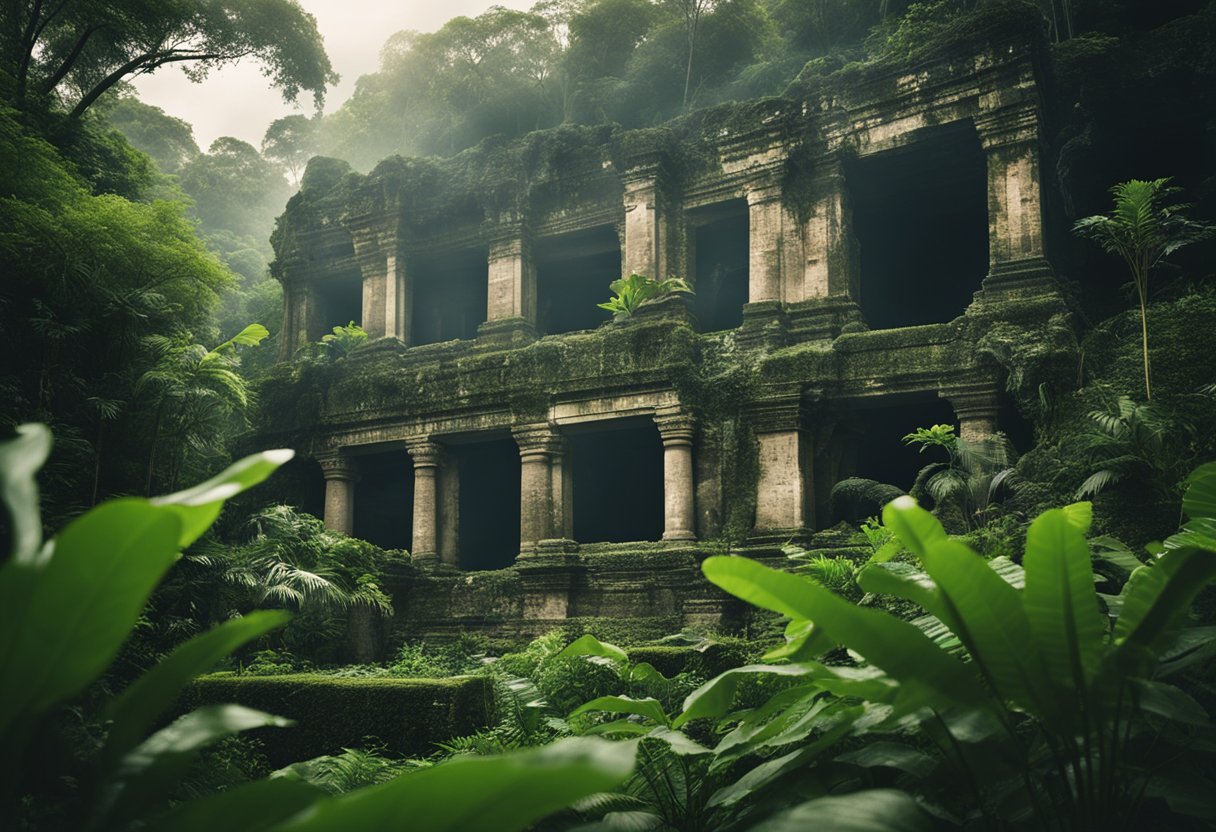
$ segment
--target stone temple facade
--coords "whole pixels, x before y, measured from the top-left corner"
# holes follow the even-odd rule
[[[833,484],[847,475],[906,482],[919,463],[899,441],[914,427],[953,421],[968,440],[990,436],[1030,398],[1018,385],[1067,363],[1075,347],[1065,300],[1049,260],[1051,205],[1045,204],[1041,45],[1027,27],[990,28],[922,63],[847,67],[787,97],[718,108],[657,129],[564,128],[475,149],[447,161],[388,159],[367,176],[348,173],[332,160],[315,160],[277,230],[275,274],[284,286],[283,362],[266,387],[261,440],[293,444],[306,459],[295,474],[329,527],[412,553],[392,578],[399,627],[417,635],[474,629],[532,634],[563,618],[634,616],[673,628],[694,623],[729,625],[736,611],[698,575],[699,559],[723,551],[778,558],[782,542],[831,546],[839,512],[828,497]],[[653,303],[616,322],[598,308],[612,279],[631,273],[686,276],[697,292]],[[353,319],[371,339],[339,362],[301,361],[298,349]]]

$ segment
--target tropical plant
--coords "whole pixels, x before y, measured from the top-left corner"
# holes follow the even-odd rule
[[[692,287],[682,278],[671,277],[665,280],[659,280],[634,273],[625,278],[614,280],[609,287],[615,296],[604,303],[597,304],[598,307],[613,313],[616,318],[625,318],[635,313],[639,307],[646,303],[680,293],[692,295]]]
[[[188,682],[244,643],[285,622],[286,612],[264,611],[238,618],[189,640],[103,705],[107,728],[95,756],[52,775],[50,788],[69,788],[49,805],[28,775],[41,769],[25,765],[33,752],[47,753],[47,738],[38,734],[55,712],[97,684],[135,626],[148,597],[183,549],[200,537],[219,515],[225,500],[264,479],[291,456],[291,451],[271,451],[245,458],[211,480],[181,492],[157,499],[127,498],[105,502],[72,522],[54,538],[43,543],[36,474],[51,450],[50,432],[41,425],[24,425],[16,439],[0,444],[0,497],[10,516],[11,553],[0,568],[0,681],[6,694],[0,701],[0,811],[20,828],[36,828],[39,820],[52,828],[199,830],[329,832],[408,825],[423,830],[486,829],[519,830],[581,798],[616,787],[633,768],[633,746],[573,737],[540,750],[489,758],[463,758],[332,798],[297,778],[283,777],[251,782],[210,796],[170,805],[170,796],[204,746],[253,727],[288,726],[287,720],[237,705],[212,705],[195,710],[154,731]]]
[[[344,357],[350,354],[354,349],[367,342],[369,336],[364,329],[352,320],[346,325],[335,326],[330,334],[324,335],[321,340],[322,344],[328,347],[331,357]]]
[[[1152,402],[1138,403],[1122,395],[1106,409],[1094,410],[1088,414],[1092,429],[1081,436],[1081,447],[1093,471],[1077,489],[1076,499],[1089,499],[1112,486],[1131,478],[1159,489],[1171,489],[1174,484],[1167,475],[1170,468],[1169,448],[1187,427],[1172,420],[1161,406]]]
[[[987,561],[954,539],[909,496],[887,505],[883,520],[920,564],[892,562],[870,564],[858,577],[862,588],[916,602],[928,615],[912,623],[875,609],[857,607],[815,582],[738,557],[706,559],[702,569],[713,583],[752,604],[791,617],[786,645],[768,654],[792,662],[730,670],[689,696],[673,728],[703,717],[726,717],[740,674],[781,673],[801,683],[743,718],[714,750],[720,756],[729,739],[743,752],[755,752],[787,728],[797,725],[795,750],[762,763],[746,776],[752,787],[804,769],[843,736],[853,734],[867,741],[835,759],[864,770],[895,769],[923,801],[965,821],[996,828],[1092,829],[1147,821],[1166,804],[1176,814],[1210,816],[1196,772],[1211,762],[1208,718],[1201,705],[1165,680],[1203,657],[1216,636],[1209,627],[1186,627],[1186,614],[1194,598],[1216,575],[1216,463],[1194,472],[1183,505],[1191,519],[1149,563],[1135,567],[1118,595],[1099,598],[1085,536],[1092,514],[1087,502],[1045,512],[1030,525],[1022,567],[1001,556]],[[847,647],[858,663],[832,666],[813,659],[835,645]]]
[[[267,328],[254,322],[232,338],[211,349],[173,337],[155,335],[144,340],[155,359],[154,366],[140,376],[133,388],[135,399],[152,407],[153,419],[145,481],[145,495],[150,495],[156,470],[158,449],[166,436],[172,440],[167,480],[173,487],[185,462],[188,448],[212,457],[224,454],[224,442],[231,432],[229,422],[234,417],[243,418],[251,400],[251,391],[247,380],[240,374],[237,348],[257,346],[268,336]]]
[[[1190,219],[1186,215],[1189,205],[1176,202],[1181,189],[1170,185],[1170,177],[1147,181],[1135,179],[1113,185],[1114,207],[1111,214],[1090,216],[1077,221],[1073,227],[1074,233],[1098,243],[1106,252],[1119,256],[1126,264],[1131,272],[1139,303],[1142,327],[1142,349],[1146,400],[1152,399],[1148,342],[1147,311],[1150,275],[1165,259],[1181,248],[1211,236],[1216,227]]]
[[[944,462],[931,464],[921,469],[909,493],[920,501],[929,496],[936,510],[953,510],[963,521],[968,529],[982,528],[987,518],[986,513],[1003,486],[1012,484],[1014,450],[1005,436],[999,433],[977,441],[968,441],[956,435],[952,425],[934,425],[929,428],[920,428],[902,438],[905,443],[918,446],[921,453],[930,448],[942,448],[949,458]]]

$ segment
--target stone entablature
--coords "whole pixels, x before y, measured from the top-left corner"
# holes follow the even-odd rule
[[[472,435],[513,441],[519,453],[519,602],[506,617],[545,620],[618,608],[605,599],[662,587],[640,614],[678,614],[684,603],[701,614],[721,601],[692,578],[706,541],[730,539],[753,554],[773,555],[782,541],[806,537],[825,525],[826,495],[846,470],[859,440],[854,415],[887,402],[944,401],[953,407],[961,437],[979,441],[995,431],[1012,360],[989,342],[1013,328],[1044,344],[1036,361],[1066,363],[1073,349],[1065,304],[1045,255],[1039,95],[1032,38],[1016,33],[971,55],[913,68],[872,69],[830,90],[748,104],[730,121],[633,132],[588,127],[553,134],[561,151],[527,165],[484,162],[481,190],[429,163],[389,159],[367,177],[348,176],[326,196],[297,195],[282,224],[275,273],[285,287],[284,358],[318,336],[326,281],[358,281],[363,323],[373,342],[336,364],[311,368],[310,406],[278,408],[262,433],[314,455],[325,478],[325,522],[349,533],[359,489],[353,458],[388,449],[406,450],[412,469],[412,558],[435,582],[461,564],[457,512],[460,477],[451,450]],[[861,302],[861,252],[855,226],[852,164],[916,144],[945,124],[965,129],[982,157],[988,216],[988,274],[976,275],[974,299],[960,316],[946,323],[868,331]],[[686,300],[673,298],[592,330],[546,335],[540,326],[538,250],[564,236],[600,229],[619,242],[619,274],[691,275],[697,227],[718,217],[724,204],[746,225],[746,298],[740,327],[726,332],[699,333]],[[657,431],[663,494],[661,537],[632,547],[673,571],[661,581],[643,568],[610,561],[621,546],[574,541],[570,436],[598,425],[627,422]],[[428,344],[415,343],[419,262],[474,248],[484,252],[485,318],[471,338]],[[284,397],[309,375],[279,369]]]

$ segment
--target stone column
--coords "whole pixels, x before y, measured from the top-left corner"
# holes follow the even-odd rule
[[[1022,106],[1015,109],[994,109],[976,119],[976,128],[987,157],[988,181],[990,276],[1047,269],[1043,236],[1043,206],[1041,180],[1039,117],[1034,107]]]
[[[353,533],[355,468],[349,457],[341,451],[332,451],[317,456],[325,481],[325,489],[323,521],[327,528],[349,535]]]
[[[755,530],[759,532],[807,530],[813,527],[813,502],[812,443],[804,426],[800,391],[794,389],[766,397],[752,407],[752,419],[758,442],[758,469]]]
[[[411,309],[409,287],[404,274],[404,258],[398,253],[398,235],[393,228],[360,227],[352,231],[352,242],[362,277],[362,312],[361,325],[371,338],[394,337],[408,342]]]
[[[441,449],[436,481],[437,495],[437,548],[440,561],[447,565],[455,567],[459,564],[460,494],[459,468],[452,453],[445,449]]]
[[[695,490],[692,447],[694,432],[694,422],[692,416],[673,406],[656,410],[655,419],[664,446],[664,540],[695,540]]]
[[[531,234],[525,223],[516,216],[497,221],[487,229],[488,252],[487,321],[479,328],[482,333],[515,330],[531,333],[535,331],[537,312],[537,295],[536,270],[532,255]]]
[[[832,296],[859,299],[859,246],[852,229],[852,210],[848,197],[842,161],[837,157],[825,157],[816,164],[816,175],[813,185],[815,194],[805,229],[805,266],[801,297],[795,300],[807,300]]]
[[[749,208],[749,281],[748,302],[782,301],[782,268],[783,246],[785,238],[784,209],[781,203],[781,189],[776,180],[766,177],[763,181],[749,188],[746,195]]]
[[[554,515],[552,528],[556,536],[567,540],[573,539],[573,485],[568,457],[568,446],[563,437],[558,436],[554,443],[554,449],[550,460]]]
[[[413,462],[414,472],[412,557],[422,566],[434,566],[439,560],[438,539],[439,534],[438,499],[438,475],[442,448],[428,437],[417,437],[407,440],[407,448]]]
[[[664,176],[662,166],[656,162],[630,168],[623,177],[625,218],[624,225],[624,246],[623,261],[625,274],[635,273],[658,279],[668,278],[667,238],[668,232],[665,214],[664,195]]]
[[[535,549],[537,542],[556,538],[553,469],[552,461],[559,449],[559,436],[555,425],[547,422],[515,428],[513,434],[520,450],[521,464],[521,513],[520,536],[521,553],[527,553]]]
[[[995,384],[978,384],[962,387],[947,388],[938,394],[949,401],[953,408],[959,423],[959,436],[965,441],[971,443],[979,443],[992,437],[998,430],[999,396]]]

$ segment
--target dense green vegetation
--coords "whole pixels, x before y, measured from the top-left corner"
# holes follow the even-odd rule
[[[383,45],[381,67],[329,116],[292,115],[269,125],[260,149],[228,136],[199,149],[190,125],[140,101],[125,82],[140,73],[184,64],[196,76],[243,55],[258,59],[286,98],[322,94],[335,79],[314,22],[295,2],[24,0],[0,6],[0,431],[0,494],[7,509],[0,560],[0,814],[21,829],[351,829],[395,825],[421,829],[1199,829],[1212,822],[1215,610],[1216,468],[1216,346],[1211,227],[1216,217],[1216,4],[1209,0],[985,2],[974,0],[543,0],[527,13],[495,7],[428,33],[398,32]],[[544,159],[579,130],[723,123],[755,114],[736,102],[815,89],[876,66],[938,54],[1013,17],[1041,28],[1053,241],[1081,327],[1081,365],[1064,374],[1008,380],[1028,432],[1020,456],[1006,438],[969,444],[940,424],[909,434],[927,464],[908,497],[884,483],[845,479],[832,496],[849,507],[846,551],[834,557],[790,547],[784,572],[741,558],[708,558],[705,577],[759,611],[747,638],[715,632],[647,633],[632,622],[583,622],[527,642],[465,636],[449,644],[403,643],[386,664],[350,664],[353,640],[393,616],[385,572],[409,557],[326,529],[318,519],[252,491],[288,454],[239,457],[277,348],[281,290],[267,272],[275,219],[315,153],[317,177],[370,168],[389,154],[457,155],[461,170],[488,175],[505,140],[539,129],[526,150]],[[302,351],[306,367],[331,370],[368,337],[353,321]],[[626,315],[651,296],[689,288],[634,276],[605,287],[606,310]],[[996,330],[987,340],[995,357],[1036,347]],[[377,724],[384,712],[407,713],[414,721]]]

